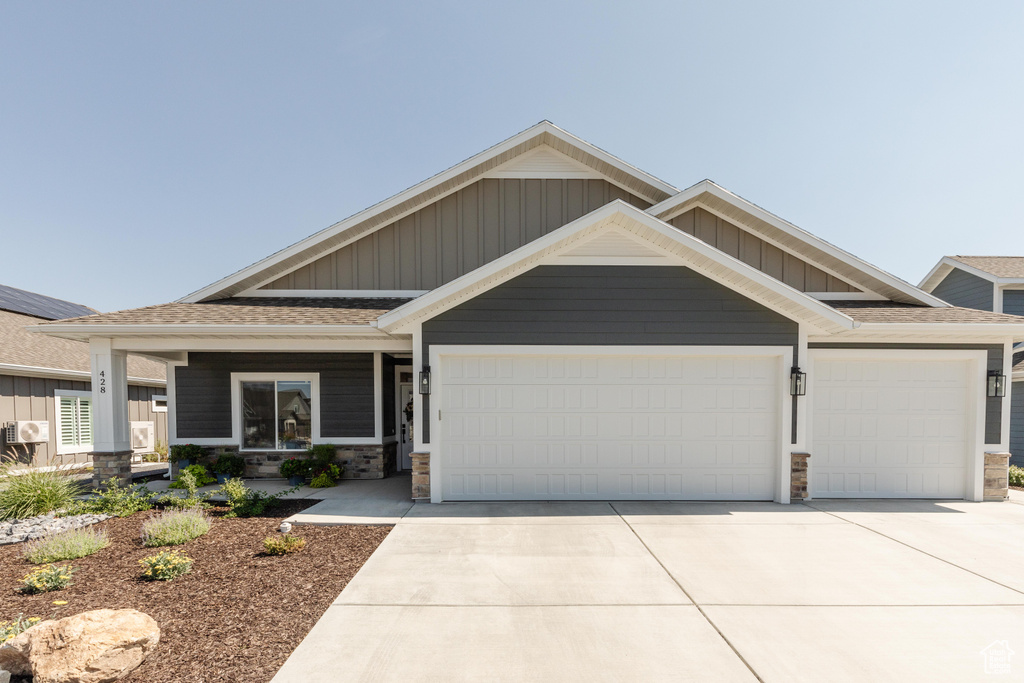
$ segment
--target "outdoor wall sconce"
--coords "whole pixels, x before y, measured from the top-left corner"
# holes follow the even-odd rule
[[[793,367],[791,371],[790,392],[792,396],[802,396],[806,395],[806,373],[801,371],[799,367]]]
[[[994,370],[988,372],[987,393],[987,397],[1005,397],[1005,392],[1006,376],[998,371]]]
[[[422,371],[419,374],[419,393],[422,395],[430,394],[430,370],[429,366],[424,366]]]

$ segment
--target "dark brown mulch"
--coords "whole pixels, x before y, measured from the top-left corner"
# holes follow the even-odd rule
[[[31,596],[16,592],[21,578],[34,567],[21,558],[23,544],[0,546],[0,621],[20,615],[58,618],[97,608],[135,608],[154,617],[162,630],[160,645],[140,668],[124,680],[130,683],[205,683],[239,681],[254,682],[269,681],[327,608],[392,528],[379,526],[296,527],[292,533],[307,540],[306,549],[296,554],[279,557],[262,556],[262,539],[276,532],[281,520],[317,501],[285,501],[267,517],[243,519],[216,518],[210,533],[179,548],[195,561],[191,573],[169,582],[141,582],[139,560],[163,549],[145,548],[140,542],[140,529],[149,512],[109,520],[96,526],[107,530],[112,544],[94,555],[74,561],[74,583],[66,590]],[[54,606],[54,600],[67,600],[68,605]]]

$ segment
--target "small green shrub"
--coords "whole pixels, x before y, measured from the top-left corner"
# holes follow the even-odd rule
[[[335,459],[338,446],[331,444],[318,444],[310,447],[306,452],[316,461],[320,463],[330,463]]]
[[[152,547],[180,545],[206,534],[210,530],[212,522],[209,516],[200,509],[186,509],[166,511],[149,519],[143,524],[142,537],[145,546]]]
[[[216,483],[216,477],[210,475],[210,474],[204,466],[196,464],[192,464],[180,471],[176,481],[170,484],[168,488],[177,489],[189,489],[189,484],[182,480],[185,476],[190,474],[194,478],[196,487],[201,487]]]
[[[308,474],[310,464],[308,460],[293,458],[289,458],[281,462],[279,470],[282,477],[289,478],[293,476],[304,476]]]
[[[126,487],[121,484],[118,478],[112,478],[106,482],[106,489],[93,489],[91,498],[77,502],[73,507],[73,511],[77,514],[85,513],[114,515],[120,517],[126,517],[138,512],[151,509],[154,495],[146,486],[134,487],[130,486]]]
[[[205,449],[201,446],[193,444],[175,444],[170,447],[169,458],[169,462],[178,462],[184,460],[189,460],[193,462],[197,461],[205,455]]]
[[[271,536],[264,539],[263,543],[266,554],[276,556],[284,555],[301,551],[305,546],[305,539],[293,536],[290,534],[284,534],[280,536]]]
[[[13,470],[0,482],[0,519],[20,519],[33,517],[64,509],[72,505],[76,497],[82,493],[83,486],[65,471],[61,470],[42,471],[37,469],[30,469],[15,474]]]
[[[245,462],[243,458],[237,455],[230,453],[223,453],[216,459],[211,468],[214,473],[234,477],[240,477],[244,474]]]
[[[76,571],[71,565],[61,565],[49,564],[32,571],[22,579],[21,591],[30,594],[34,594],[66,589],[71,583],[72,574]]]
[[[90,555],[108,546],[110,542],[105,531],[91,528],[82,528],[69,530],[28,542],[23,551],[23,557],[33,564],[43,564],[76,559]]]
[[[183,498],[172,493],[167,493],[155,499],[154,503],[165,508],[182,509],[195,509],[208,507],[208,501],[214,492],[203,494],[198,494],[198,483],[192,471],[185,470],[179,477],[176,483],[180,483],[182,488],[188,493]]]
[[[289,494],[298,490],[299,485],[272,495],[262,491],[249,489],[241,479],[232,479],[220,487],[230,511],[223,516],[228,517],[252,517],[261,515],[269,509],[279,504],[280,499]]]
[[[0,621],[0,646],[35,625],[42,620],[40,617],[32,617],[26,618],[21,614],[12,621]]]
[[[1024,487],[1024,468],[1011,465],[1009,468],[1009,473],[1008,480],[1009,486],[1016,487]]]
[[[168,581],[190,572],[194,561],[179,551],[162,551],[156,555],[147,557],[139,561],[143,569],[142,579],[150,581]]]

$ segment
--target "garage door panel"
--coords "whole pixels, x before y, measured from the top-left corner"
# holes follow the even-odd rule
[[[811,482],[814,497],[964,497],[967,459],[969,363],[965,361],[937,360],[866,359],[846,360],[818,358],[814,367]]]

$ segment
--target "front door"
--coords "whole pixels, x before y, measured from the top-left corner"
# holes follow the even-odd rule
[[[412,466],[411,460],[414,438],[412,421],[409,417],[413,398],[413,388],[411,383],[400,383],[399,388],[399,394],[400,402],[399,407],[400,423],[399,446],[399,461],[401,470],[411,470]]]

